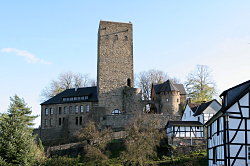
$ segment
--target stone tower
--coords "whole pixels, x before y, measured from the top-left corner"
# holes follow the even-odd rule
[[[124,91],[126,87],[134,87],[133,62],[133,48],[132,23],[125,23],[104,21],[100,21],[98,33],[98,53],[97,76],[98,98],[98,103],[99,107],[105,108],[106,114],[111,114],[114,110],[118,111],[122,113],[126,112],[124,104]]]

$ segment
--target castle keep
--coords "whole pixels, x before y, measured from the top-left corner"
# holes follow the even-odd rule
[[[124,23],[104,21],[100,21],[98,32],[98,41],[97,86],[80,88],[68,89],[46,101],[41,104],[41,127],[38,134],[43,141],[46,142],[62,140],[68,140],[81,128],[90,120],[92,120],[98,123],[103,127],[110,127],[115,130],[123,130],[134,117],[143,113],[143,107],[148,103],[152,104],[154,109],[154,115],[159,115],[154,117],[162,119],[165,123],[169,119],[179,117],[178,112],[180,108],[179,105],[185,101],[185,91],[183,85],[170,85],[166,83],[162,85],[155,85],[153,89],[152,101],[143,101],[141,98],[142,94],[140,88],[134,88],[133,52],[133,31],[131,23]]]

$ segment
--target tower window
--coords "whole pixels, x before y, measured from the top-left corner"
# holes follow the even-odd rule
[[[127,86],[131,87],[131,79],[129,77],[127,80]]]
[[[118,35],[116,34],[114,38],[116,40],[118,40]]]
[[[114,109],[116,110],[112,111],[112,115],[117,115],[121,114],[121,111],[118,109]]]

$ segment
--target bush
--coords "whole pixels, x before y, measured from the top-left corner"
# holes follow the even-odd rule
[[[61,157],[55,157],[47,159],[44,165],[47,166],[65,166],[63,165],[68,166],[74,166],[81,165],[80,162],[80,157],[74,158],[72,158],[65,156]]]

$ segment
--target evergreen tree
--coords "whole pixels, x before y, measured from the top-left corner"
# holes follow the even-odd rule
[[[11,102],[7,113],[0,116],[0,157],[1,155],[0,161],[3,163],[7,163],[13,165],[33,165],[37,157],[36,152],[38,150],[37,146],[35,142],[35,138],[32,134],[32,127],[31,129],[32,122],[35,118],[35,116],[31,116],[31,110],[24,101],[16,95],[10,98]]]

